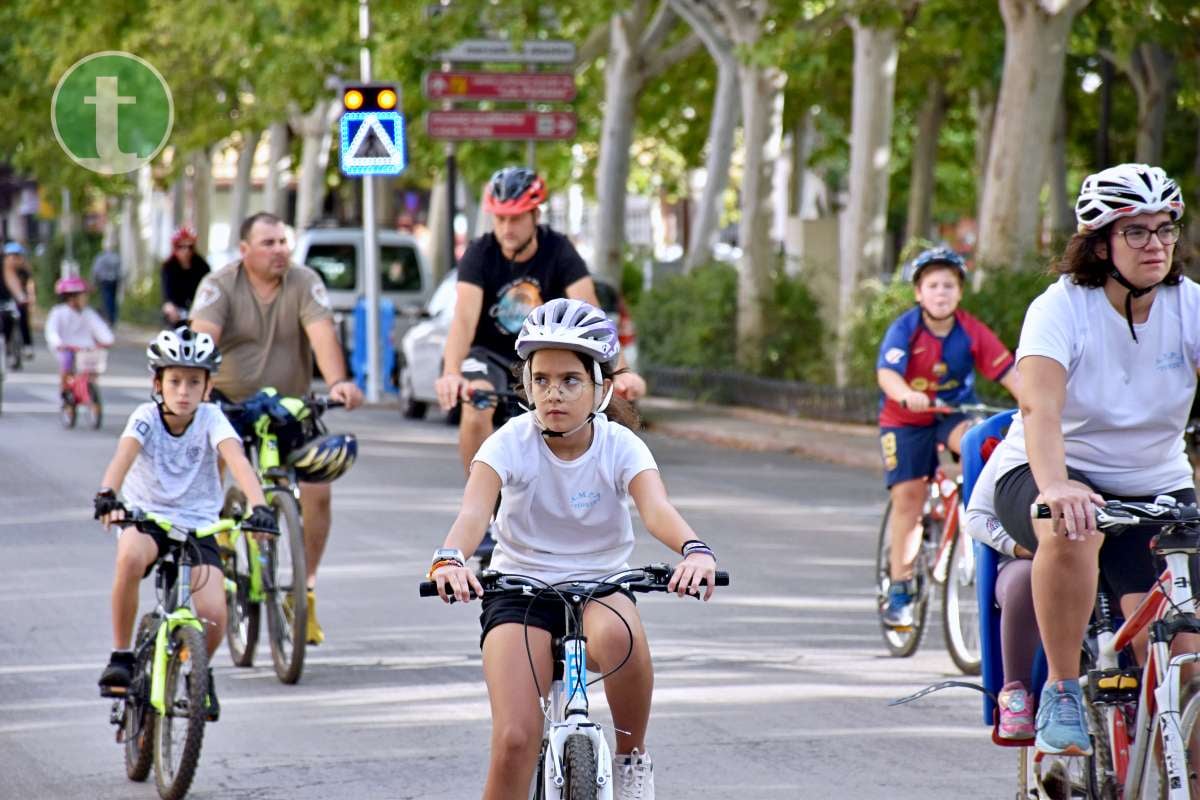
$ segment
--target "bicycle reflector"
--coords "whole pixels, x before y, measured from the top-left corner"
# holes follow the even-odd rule
[[[395,111],[398,104],[398,95],[393,85],[378,84],[346,85],[343,90],[343,107],[346,112],[368,112]]]

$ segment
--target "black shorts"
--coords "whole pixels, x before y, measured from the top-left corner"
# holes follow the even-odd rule
[[[544,594],[531,597],[497,594],[485,595],[482,601],[480,648],[490,629],[505,623],[527,623],[530,627],[548,631],[553,639],[561,638],[566,632],[566,603],[548,589]],[[631,591],[617,590],[635,603],[636,599]],[[607,598],[599,598],[596,603],[603,601]]]
[[[516,359],[507,359],[485,347],[473,346],[461,366],[462,376],[468,381],[485,380],[491,384],[494,390],[512,392],[519,381],[515,373]],[[494,418],[495,428],[501,425],[510,417],[510,404],[502,397],[497,403]]]
[[[199,552],[199,563],[215,567],[220,571],[224,568],[215,536],[209,536],[202,539],[190,538],[190,544],[195,546]],[[123,535],[129,535],[129,532],[140,533],[152,537],[157,547],[156,563],[168,552],[171,542],[165,531],[156,531],[152,533],[145,533],[133,528],[127,528]],[[143,578],[150,575],[154,568],[154,562],[146,568]],[[192,554],[193,565],[195,565],[195,550]]]
[[[1106,537],[1100,551],[1100,572],[1105,589],[1116,598],[1129,594],[1144,593],[1152,587],[1163,566],[1150,549],[1150,541],[1159,529],[1152,526],[1130,528],[1118,536]],[[999,478],[996,485],[994,502],[998,519],[1017,544],[1033,552],[1038,548],[1029,510],[1039,494],[1029,464],[1024,464],[1009,471]],[[1194,487],[1166,493],[1184,505],[1197,502]],[[1097,489],[1105,498],[1127,502],[1153,502],[1154,496],[1131,497],[1114,495]],[[1067,468],[1068,478],[1091,486],[1091,482],[1075,469]]]

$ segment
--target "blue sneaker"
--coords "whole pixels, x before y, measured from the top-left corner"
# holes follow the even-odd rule
[[[1085,719],[1085,711],[1081,688],[1077,679],[1047,683],[1043,689],[1037,715],[1036,750],[1041,753],[1055,755],[1091,756],[1093,751]]]
[[[911,628],[914,622],[913,607],[915,587],[912,581],[897,581],[890,584],[887,604],[882,613],[882,619],[885,625],[893,628],[904,629]]]

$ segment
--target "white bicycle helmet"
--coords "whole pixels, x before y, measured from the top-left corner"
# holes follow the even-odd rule
[[[1079,234],[1095,231],[1122,217],[1167,211],[1176,222],[1184,215],[1184,205],[1181,190],[1175,181],[1169,178],[1161,168],[1143,164],[1127,163],[1108,168],[1085,178],[1075,208]]]
[[[222,357],[212,337],[206,333],[197,333],[185,326],[180,326],[172,330],[162,330],[149,344],[146,351],[151,372],[155,372],[166,367],[190,367],[203,369],[210,373],[215,372],[221,363]]]
[[[594,390],[592,413],[583,424],[587,424],[595,414],[604,410],[611,399],[612,387],[605,393],[602,366],[616,363],[620,350],[619,336],[615,324],[601,311],[583,300],[560,298],[548,302],[534,309],[525,320],[516,342],[517,355],[524,361],[523,382],[530,409],[534,408],[532,390],[532,354],[540,349],[567,349],[592,358]],[[580,428],[561,434],[548,431],[534,412],[534,416],[546,436],[568,436]]]

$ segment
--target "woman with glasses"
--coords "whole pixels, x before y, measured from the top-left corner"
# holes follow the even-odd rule
[[[162,311],[165,322],[172,326],[186,321],[194,296],[201,281],[211,270],[204,257],[195,252],[197,239],[195,231],[187,226],[180,226],[172,237],[172,254],[163,264],[161,285],[163,301]]]
[[[1076,205],[1078,227],[1057,267],[1062,277],[1032,303],[1025,317],[1017,354],[1021,412],[991,459],[998,460],[994,500],[999,521],[1019,546],[1034,552],[1032,597],[1049,669],[1037,716],[1037,748],[1045,754],[1089,755],[1091,751],[1079,682],[1079,654],[1100,580],[1128,615],[1157,578],[1149,545],[1153,532],[1132,531],[1108,540],[1096,530],[1093,507],[1106,499],[1151,501],[1164,493],[1183,503],[1195,503],[1193,471],[1184,450],[1183,436],[1196,388],[1200,349],[1200,287],[1185,277],[1176,250],[1184,208],[1180,188],[1158,167],[1125,163],[1086,177]],[[1030,508],[1035,501],[1050,505],[1053,520],[1031,520]],[[1145,640],[1134,644],[1139,658],[1145,654]]]

